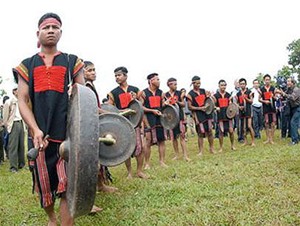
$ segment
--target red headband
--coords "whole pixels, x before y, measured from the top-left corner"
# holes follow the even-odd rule
[[[53,18],[49,18],[45,19],[39,26],[39,30],[40,29],[50,23],[60,26],[61,26],[61,24],[57,19]]]

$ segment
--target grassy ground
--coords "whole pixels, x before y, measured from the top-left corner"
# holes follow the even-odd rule
[[[158,166],[157,146],[152,148],[152,168],[146,172],[152,177],[148,181],[135,178],[131,180],[126,179],[126,172],[124,164],[110,169],[115,179],[114,185],[120,189],[116,194],[97,193],[96,204],[104,208],[102,212],[93,216],[84,216],[77,219],[77,225],[218,225],[300,225],[300,146],[289,147],[286,140],[276,140],[276,145],[263,145],[262,140],[256,141],[256,147],[243,147],[236,143],[237,151],[229,151],[228,139],[225,139],[225,152],[213,155],[206,152],[201,158],[197,157],[196,137],[192,137],[188,142],[189,153],[192,161],[188,163],[182,160],[172,161],[173,151],[169,142],[167,142],[167,163],[170,168],[164,169]],[[37,197],[31,194],[31,176],[28,170],[23,170],[15,174],[8,172],[8,162],[0,168],[0,225],[46,225],[47,219],[43,211],[39,206]],[[218,141],[215,139],[215,146],[218,147]],[[135,169],[135,161],[132,161]]]

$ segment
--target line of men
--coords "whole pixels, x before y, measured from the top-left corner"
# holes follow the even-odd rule
[[[299,107],[299,104],[294,104],[294,100],[299,101],[293,92],[299,90],[295,85],[295,80],[289,77],[288,81],[289,93],[271,86],[271,76],[267,74],[263,77],[264,82],[264,86],[260,87],[257,78],[253,82],[253,89],[248,89],[246,79],[242,78],[238,80],[239,86],[239,91],[234,95],[227,92],[226,89],[227,84],[225,80],[220,80],[218,84],[218,89],[216,93],[212,94],[201,87],[201,80],[199,76],[193,76],[192,81],[193,89],[187,94],[184,92],[177,90],[177,80],[173,78],[168,79],[167,83],[169,90],[164,93],[160,88],[160,82],[158,73],[153,73],[147,76],[148,83],[148,87],[141,91],[135,86],[128,85],[127,81],[128,75],[128,71],[126,67],[118,67],[114,71],[116,82],[119,85],[108,94],[108,103],[114,105],[121,110],[125,110],[132,99],[138,99],[143,103],[145,115],[142,126],[137,131],[137,143],[141,144],[144,133],[145,141],[144,149],[145,164],[144,169],[150,169],[150,160],[151,146],[157,143],[159,152],[159,161],[161,166],[166,167],[165,160],[165,140],[169,138],[172,142],[175,153],[174,160],[179,157],[178,137],[179,138],[183,154],[185,160],[189,161],[185,137],[186,131],[186,120],[183,109],[187,100],[188,107],[191,112],[196,125],[196,129],[198,136],[199,155],[203,155],[203,138],[207,137],[209,145],[209,151],[214,154],[214,139],[213,134],[214,122],[213,111],[210,115],[206,113],[206,106],[204,105],[206,98],[212,98],[215,103],[217,116],[217,126],[220,148],[219,152],[223,152],[223,143],[224,135],[229,133],[232,150],[236,150],[234,143],[234,123],[232,119],[227,116],[226,112],[231,102],[236,102],[239,108],[238,121],[244,141],[243,145],[248,145],[247,135],[249,131],[251,139],[250,145],[255,146],[254,139],[260,137],[259,121],[264,121],[265,125],[267,139],[264,143],[274,144],[274,137],[276,118],[275,97],[277,93],[284,95],[289,101],[289,103]],[[178,106],[179,112],[180,122],[175,129],[167,131],[163,128],[160,121],[162,107],[169,104]],[[139,145],[137,155],[137,175],[142,178],[146,177],[142,171],[143,160],[141,148],[143,145]],[[296,127],[291,144],[297,144],[299,140],[298,127]],[[126,163],[128,173],[128,177],[132,178],[132,173],[130,159]],[[94,74],[94,79],[96,78],[94,65],[92,64],[89,68]],[[294,120],[300,120],[295,109]],[[260,118],[261,107],[262,105],[264,120]],[[253,116],[255,120],[255,131],[253,128]]]

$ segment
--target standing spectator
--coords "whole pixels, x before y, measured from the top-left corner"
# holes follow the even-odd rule
[[[3,115],[3,105],[1,105],[0,108],[0,165],[2,165],[4,161],[4,149],[3,151],[4,147],[4,130]]]
[[[9,159],[8,152],[8,145],[9,135],[3,123],[4,128],[3,133],[3,145],[6,159]],[[3,108],[4,106],[5,102],[8,101],[9,97],[10,96],[4,96],[3,99]],[[2,110],[2,118],[3,116],[3,109]]]
[[[300,138],[298,128],[300,117],[300,88],[296,87],[296,81],[292,78],[288,78],[287,81],[287,85],[288,89],[287,93],[281,91],[282,95],[286,97],[291,108],[291,145],[295,145],[298,144]]]
[[[235,117],[233,119],[233,124],[234,122],[233,128],[236,129],[238,137],[238,142],[243,143],[244,143],[244,141],[243,132],[242,132],[244,128],[243,129],[243,124],[240,124],[239,121],[239,113],[237,113]],[[239,83],[239,79],[235,79],[234,82],[234,89],[231,93],[231,99],[233,102],[234,103],[238,104],[237,101],[236,95],[240,90]]]
[[[25,166],[24,139],[24,126],[22,118],[19,111],[17,98],[18,96],[18,92],[17,88],[13,88],[13,96],[10,101],[7,101],[4,106],[3,117],[4,124],[9,134],[9,141],[8,146],[10,166],[10,172],[16,172],[21,169]]]
[[[253,121],[254,137],[257,139],[261,139],[261,136],[260,131],[262,130],[263,126],[263,119],[262,108],[262,104],[259,100],[259,97],[261,92],[259,88],[260,85],[258,79],[254,79],[253,82],[253,87],[251,91],[253,96],[252,109],[253,117]]]

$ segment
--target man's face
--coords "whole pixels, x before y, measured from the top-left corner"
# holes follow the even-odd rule
[[[256,79],[253,83],[253,87],[256,89],[259,88],[259,84],[260,85],[258,81]]]
[[[223,92],[226,90],[226,86],[227,86],[226,82],[221,82],[219,85],[219,89],[222,93]]]
[[[200,89],[201,84],[201,80],[195,80],[197,81],[193,81],[193,88],[196,90]]]
[[[57,44],[60,39],[62,32],[60,27],[58,24],[50,22],[40,27],[38,33],[37,31],[37,36],[41,45],[49,47],[54,46]]]
[[[124,81],[125,83],[127,79],[127,75],[125,75],[121,70],[116,72],[115,73],[115,77],[116,81],[119,85],[124,83]]]
[[[173,81],[169,83],[168,84],[168,85],[170,89],[170,90],[174,91],[177,90],[177,81]]]
[[[289,78],[287,80],[287,87],[290,88],[294,86],[293,82],[292,84],[292,80],[293,79]]]
[[[237,90],[239,87],[239,83],[237,79],[235,82],[234,80],[234,85]]]
[[[265,77],[264,82],[266,86],[269,86],[271,81],[270,77],[266,76],[268,77]]]
[[[245,90],[246,86],[246,82],[245,81],[241,81],[240,83],[239,81],[239,87],[243,90]]]
[[[156,76],[152,78],[150,82],[154,87],[159,88],[160,84],[160,80],[158,76]]]
[[[95,81],[96,79],[96,75],[95,66],[93,65],[88,65],[84,70],[84,76],[87,80],[91,81]]]

